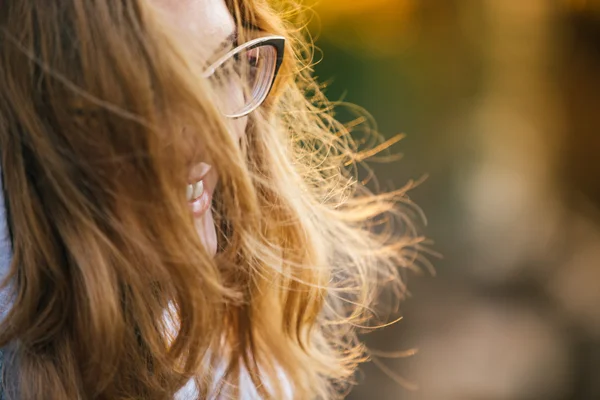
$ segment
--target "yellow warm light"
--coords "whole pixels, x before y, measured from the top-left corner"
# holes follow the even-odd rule
[[[348,1],[340,0],[323,0],[315,6],[319,13],[327,13],[327,15],[336,16],[343,14],[361,14],[365,12],[378,12],[388,14],[394,14],[399,17],[404,15],[413,8],[413,0],[371,0],[367,1],[363,0]]]
[[[312,8],[318,16],[319,30],[327,31],[327,39],[336,41],[340,45],[356,51],[367,51],[374,54],[384,54],[397,52],[402,46],[403,42],[408,41],[411,36],[411,30],[414,20],[413,16],[418,4],[413,0],[319,0]]]

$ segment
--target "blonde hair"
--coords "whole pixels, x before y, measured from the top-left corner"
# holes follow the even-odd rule
[[[362,158],[347,129],[333,119],[305,61],[309,45],[285,18],[295,8],[278,3],[278,10],[264,0],[226,1],[241,28],[250,24],[288,39],[288,50],[277,88],[264,108],[253,114],[242,146],[232,140],[196,64],[159,23],[160,18],[144,0],[109,2],[97,0],[0,1],[0,145],[14,255],[5,287],[13,292],[14,304],[1,326],[0,345],[5,348],[4,385],[7,398],[46,399],[168,399],[193,377],[201,398],[240,397],[250,384],[262,398],[282,399],[291,391],[297,399],[342,397],[350,385],[357,365],[367,359],[364,346],[357,338],[357,327],[366,326],[373,315],[371,307],[382,281],[401,289],[398,267],[410,264],[420,240],[411,229],[398,238],[382,227],[394,216],[403,218],[397,207],[404,190],[373,196],[353,176],[349,167]],[[188,149],[202,148],[218,171],[222,182],[214,202],[220,250],[215,258],[205,252],[188,213],[184,191],[188,168],[200,156]],[[239,378],[246,373],[251,383]]]

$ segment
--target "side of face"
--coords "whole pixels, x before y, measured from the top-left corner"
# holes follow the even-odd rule
[[[224,0],[149,0],[163,13],[167,22],[181,40],[183,46],[190,46],[191,51],[198,51],[201,61],[208,62],[212,57],[220,55],[233,48],[236,29],[235,22]],[[207,160],[192,167],[188,180],[191,185],[201,184],[207,194],[201,202],[190,201],[190,210],[194,216],[194,222],[200,238],[209,253],[215,254],[217,250],[217,234],[212,210],[210,204],[206,207],[200,203],[212,202],[212,195],[218,182],[218,172],[209,164],[211,160]],[[227,121],[234,140],[238,141],[246,130],[246,118]],[[198,171],[209,171],[204,173]]]

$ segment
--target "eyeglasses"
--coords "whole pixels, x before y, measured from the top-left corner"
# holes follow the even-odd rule
[[[270,92],[275,81],[283,60],[285,42],[285,38],[280,36],[268,36],[249,41],[235,48],[210,65],[202,75],[213,82],[222,98],[219,99],[219,107],[225,116],[231,118],[238,118],[246,116],[262,105]]]

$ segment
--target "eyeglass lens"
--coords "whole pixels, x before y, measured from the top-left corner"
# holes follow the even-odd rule
[[[277,60],[277,49],[271,45],[263,45],[257,47],[241,50],[233,55],[215,70],[212,79],[216,84],[220,97],[220,106],[224,114],[228,116],[239,116],[249,113],[262,104],[269,92],[273,83]]]

